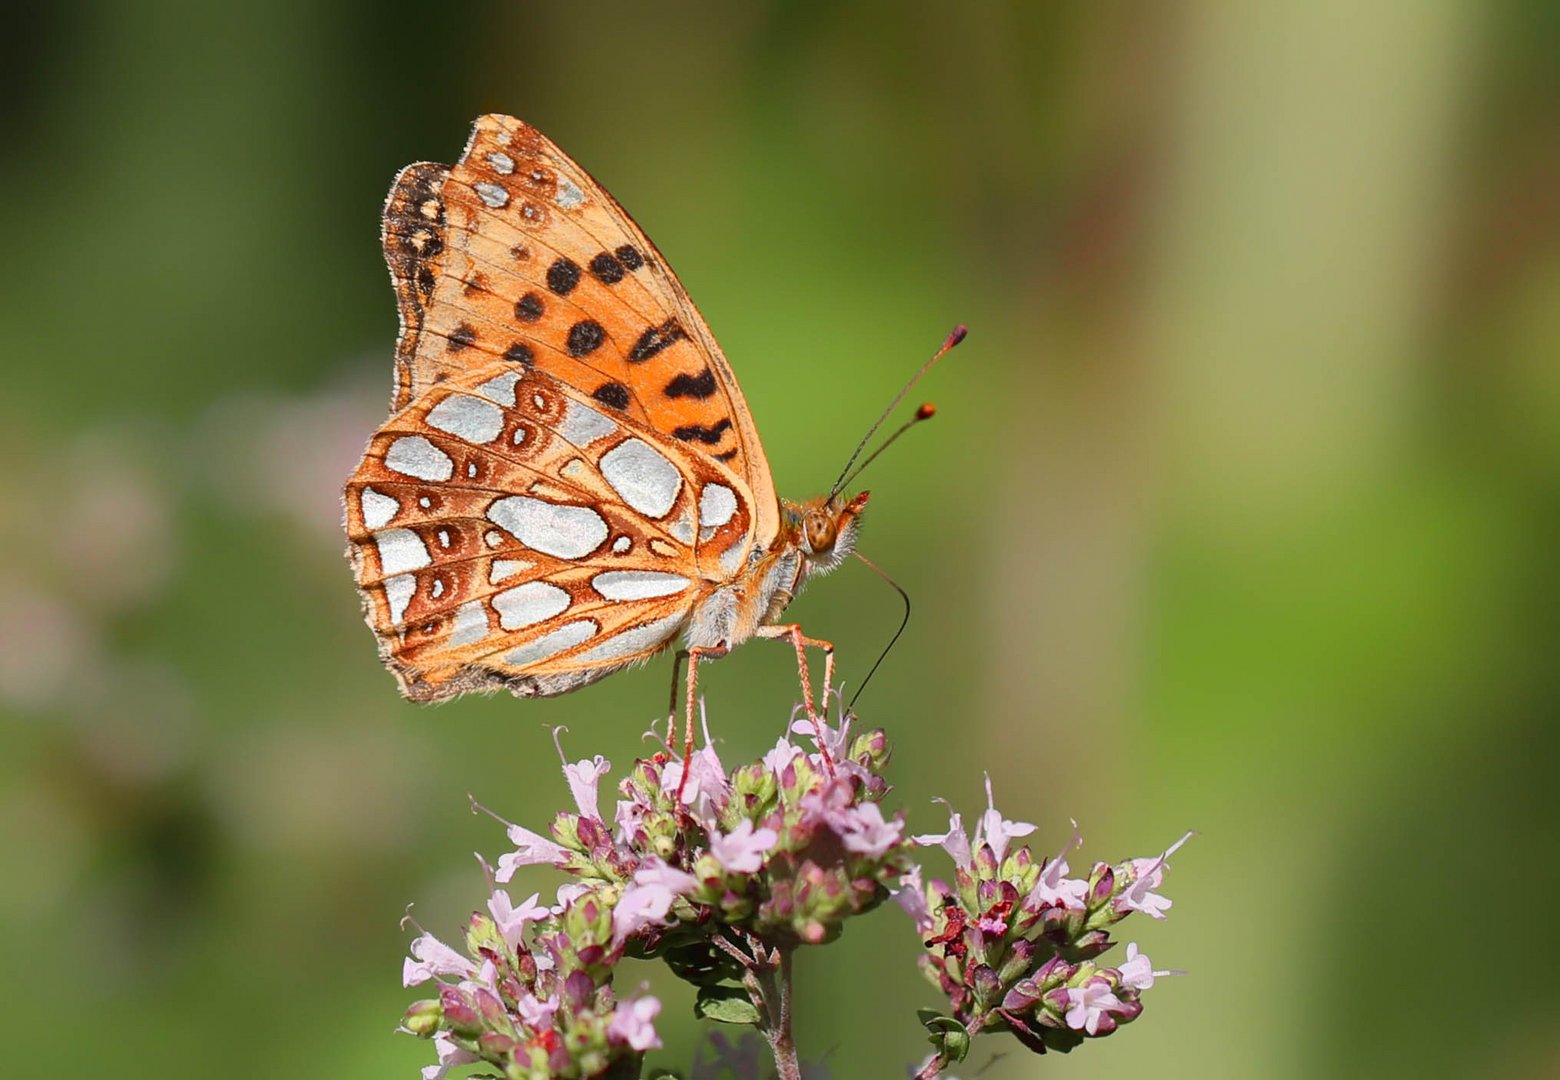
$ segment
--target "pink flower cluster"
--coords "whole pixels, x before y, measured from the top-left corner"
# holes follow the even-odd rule
[[[907,872],[910,846],[900,814],[885,815],[879,802],[889,789],[880,774],[889,752],[881,731],[852,737],[847,716],[836,725],[797,723],[762,759],[727,772],[710,740],[685,762],[664,751],[638,761],[618,785],[609,821],[602,808],[601,785],[611,764],[599,756],[562,765],[574,808],[558,813],[546,835],[505,821],[512,846],[490,871],[488,911],[472,915],[465,956],[424,932],[414,940],[402,974],[408,987],[438,980],[440,997],[414,1004],[403,1026],[434,1041],[439,1063],[425,1070],[426,1080],[439,1080],[454,1063],[483,1060],[522,1075],[582,1076],[660,1044],[652,1023],[661,1005],[652,997],[618,1002],[611,990],[612,973],[624,956],[698,957],[673,968],[689,979],[726,980],[731,976],[716,948],[735,931],[760,947],[785,948],[828,941],[846,918],[868,911],[890,896],[891,886]],[[533,895],[516,906],[505,888],[524,867],[549,866],[571,875],[550,907]],[[791,741],[792,735],[811,736],[810,749]]]
[[[409,987],[435,983],[439,996],[414,1003],[403,1019],[404,1029],[432,1039],[438,1061],[422,1070],[423,1080],[441,1080],[452,1066],[483,1061],[504,1068],[506,1075],[530,1078],[594,1076],[613,1065],[633,1061],[660,1042],[653,1023],[661,1004],[651,996],[619,1001],[610,987],[611,967],[602,965],[611,931],[610,912],[568,888],[560,889],[556,906],[546,906],[535,893],[516,906],[506,889],[491,885],[486,913],[473,913],[466,934],[467,955],[457,951],[425,931],[413,940],[403,966],[403,984]]]
[[[987,807],[970,836],[959,814],[952,811],[946,832],[913,837],[918,845],[941,847],[954,862],[954,881],[923,884],[919,866],[902,877],[895,899],[912,918],[927,950],[920,961],[925,974],[949,999],[951,1012],[929,1024],[946,1060],[955,1060],[967,1050],[968,1038],[983,1030],[1009,1030],[1034,1051],[1070,1050],[1084,1038],[1105,1036],[1141,1013],[1140,994],[1169,972],[1156,971],[1134,942],[1128,945],[1126,961],[1114,969],[1094,961],[1114,945],[1107,929],[1136,912],[1162,920],[1173,903],[1160,893],[1171,857],[1193,834],[1188,833],[1157,857],[1131,859],[1118,865],[1094,864],[1087,877],[1072,877],[1069,858],[1083,843],[1075,821],[1071,837],[1056,854],[1036,861],[1027,847],[1013,844],[1035,832],[1034,824],[1008,820],[996,809],[988,778]]]

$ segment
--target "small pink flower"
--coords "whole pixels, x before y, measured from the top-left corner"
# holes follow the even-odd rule
[[[438,1059],[438,1064],[422,1067],[421,1072],[422,1080],[443,1080],[450,1068],[479,1061],[478,1057],[456,1046],[448,1033],[440,1031],[433,1036],[432,1040]]]
[[[1067,992],[1069,1008],[1065,1015],[1066,1025],[1075,1030],[1084,1030],[1090,1035],[1097,1034],[1101,1019],[1109,1011],[1123,1011],[1124,1005],[1112,992],[1108,983],[1102,979],[1091,979],[1083,988],[1069,988]]]
[[[912,865],[910,869],[898,879],[898,889],[892,892],[893,899],[914,921],[918,933],[928,931],[934,923],[927,903],[926,892],[922,882],[922,873],[920,865]]]
[[[520,997],[517,1003],[517,1011],[524,1023],[533,1030],[539,1030],[551,1026],[551,1017],[558,1008],[560,1003],[556,997],[544,1001],[527,992]]]
[[[1027,836],[1035,831],[1036,826],[1031,823],[1010,821],[1004,818],[995,808],[990,777],[988,773],[985,780],[988,808],[983,814],[976,830],[975,846],[983,842],[991,847],[999,868],[1005,857],[1010,840]]]
[[[559,886],[556,893],[555,903],[549,910],[550,914],[557,915],[562,914],[567,907],[581,896],[592,891],[591,887],[582,883],[571,881]]]
[[[758,872],[763,864],[763,856],[778,842],[778,834],[772,829],[766,828],[756,829],[752,820],[743,820],[729,834],[723,835],[713,829],[709,835],[709,852],[727,872],[752,874]]]
[[[632,1049],[641,1053],[663,1045],[653,1025],[654,1020],[661,1010],[661,1004],[655,997],[646,995],[632,1001],[619,1002],[607,1029],[608,1040],[627,1045]]]
[[[564,764],[564,773],[580,815],[601,820],[598,806],[598,788],[600,779],[610,768],[610,762],[600,755],[596,755],[591,759],[581,761],[572,765]]]
[[[959,868],[967,870],[971,867],[971,853],[969,840],[962,825],[961,816],[950,809],[950,826],[944,834],[925,834],[913,836],[913,841],[920,846],[941,845]]]
[[[475,964],[469,959],[425,932],[412,941],[410,948],[411,956],[405,959],[403,965],[403,985],[408,987],[420,984],[440,975],[456,976],[463,979],[473,978],[477,972]]]
[[[1047,861],[1027,900],[1029,907],[1056,905],[1071,909],[1084,909],[1088,886],[1086,881],[1066,878],[1069,868],[1066,855],[1081,845],[1082,838],[1074,819],[1072,836],[1056,857]]]
[[[619,944],[643,927],[663,925],[672,904],[677,897],[693,890],[698,886],[698,880],[691,875],[675,869],[659,861],[647,859],[642,868],[635,873],[633,882],[623,893],[613,912],[613,935],[615,943]]]
[[[1169,869],[1167,859],[1195,834],[1189,831],[1156,859],[1141,858],[1130,860],[1136,876],[1133,881],[1115,900],[1118,910],[1142,912],[1157,920],[1166,918],[1165,912],[1174,904],[1169,899],[1154,892],[1163,882],[1164,873]]]
[[[840,811],[832,824],[847,850],[873,858],[878,858],[900,842],[903,825],[901,820],[886,821],[878,803],[866,802],[854,807]]]
[[[784,738],[780,738],[773,749],[764,755],[763,764],[768,771],[778,776],[799,756],[803,756],[803,751]]]
[[[495,888],[490,897],[488,907],[496,926],[504,940],[512,948],[519,948],[524,927],[529,922],[546,917],[551,912],[547,906],[538,904],[539,893],[534,893],[516,909],[507,891]]]
[[[519,825],[508,823],[507,830],[509,840],[516,845],[516,851],[500,857],[495,878],[498,883],[506,883],[512,879],[515,870],[523,866],[542,864],[560,866],[567,860],[568,852],[556,843]]]
[[[850,716],[844,714],[842,708],[840,722],[837,728],[830,726],[824,717],[820,716],[816,724],[809,718],[794,721],[789,729],[793,733],[809,736],[821,750],[827,750],[831,760],[837,764],[846,760],[849,744]],[[820,753],[818,764],[821,769],[822,765]]]
[[[707,820],[713,818],[728,796],[730,786],[720,759],[711,745],[707,744],[695,752],[688,767],[688,782],[683,788],[683,801],[696,816]],[[675,760],[668,763],[662,772],[661,787],[663,794],[674,796],[682,784],[684,762]]]
[[[999,916],[990,914],[982,916],[976,920],[975,925],[982,933],[991,936],[1000,936],[1006,933],[1009,926],[1008,922]]]
[[[1139,953],[1136,942],[1127,944],[1127,961],[1117,969],[1120,974],[1122,985],[1130,989],[1142,991],[1153,987],[1155,976],[1169,972],[1155,972],[1148,957],[1144,954]]]

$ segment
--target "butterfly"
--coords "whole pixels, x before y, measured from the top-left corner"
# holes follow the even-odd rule
[[[782,619],[806,579],[833,570],[852,552],[869,494],[830,493],[801,503],[778,499],[756,426],[725,356],[665,260],[615,199],[535,127],[505,115],[480,116],[457,164],[413,163],[398,174],[384,208],[382,242],[398,299],[401,324],[390,417],[373,435],[344,492],[352,569],[383,659],[409,699],[432,702],[472,691],[503,689],[522,697],[564,694],[653,656],[682,638],[673,675],[686,657],[687,746],[691,738],[698,665],[754,637],[787,640],[795,650],[806,708],[816,718],[806,649],[823,650],[825,701],[833,681],[834,647]]]

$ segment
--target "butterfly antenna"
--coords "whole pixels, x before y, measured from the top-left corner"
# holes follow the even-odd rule
[[[858,476],[880,455],[909,429],[936,415],[936,405],[931,402],[926,402],[919,406],[914,416],[894,432],[870,454],[848,475],[839,482],[837,490],[843,490],[851,485]]]
[[[911,377],[869,429],[856,448],[842,471],[839,479],[830,491],[829,499],[833,499],[860,470],[852,471],[858,459],[874,435],[907,395],[913,386],[926,374],[929,369],[949,351],[963,341],[968,329],[961,323],[955,327],[935,354]],[[902,429],[889,439],[889,443],[903,433]]]
[[[847,712],[852,711],[856,702],[882,663],[895,645],[906,628],[910,619],[911,605],[908,593],[884,571],[858,551],[851,553],[898,592],[904,603],[904,615],[900,625],[855,692],[846,707]]]

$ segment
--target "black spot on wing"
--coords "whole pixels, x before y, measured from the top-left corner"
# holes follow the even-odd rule
[[[688,425],[676,428],[672,433],[675,438],[687,442],[693,441],[711,445],[717,444],[721,439],[726,431],[732,427],[730,418],[723,418],[712,426]]]
[[[549,268],[546,275],[548,288],[559,296],[568,295],[578,285],[581,275],[580,266],[567,257],[559,257]]]
[[[629,271],[636,271],[642,268],[646,263],[641,253],[634,246],[625,244],[617,248],[614,253],[618,261]]]
[[[669,398],[690,397],[703,400],[713,396],[717,390],[717,383],[711,370],[707,366],[698,376],[691,376],[684,373],[676,376],[664,388],[664,395]]]
[[[623,264],[612,254],[607,252],[603,252],[593,257],[588,267],[593,275],[604,284],[611,285],[620,282],[625,275],[626,271]]]
[[[542,297],[534,292],[528,292],[515,303],[515,313],[517,318],[524,322],[533,323],[539,320],[545,312],[545,303]]]
[[[447,340],[447,352],[458,352],[470,346],[476,339],[476,331],[470,324],[462,323],[449,336]]]
[[[600,347],[606,336],[604,328],[596,321],[587,319],[574,324],[570,329],[567,340],[567,348],[570,355],[576,358],[588,355]]]
[[[732,449],[713,455],[714,459],[724,462],[728,462],[735,458],[739,452],[737,448]]]
[[[627,408],[630,402],[630,392],[624,384],[615,381],[604,383],[591,394],[594,399],[611,407],[622,410]]]
[[[530,367],[534,360],[534,352],[527,343],[517,341],[510,345],[504,353],[504,358],[509,361]]]
[[[628,354],[627,360],[635,363],[647,361],[679,340],[688,338],[686,333],[674,317],[659,326],[648,328],[639,338]]]

